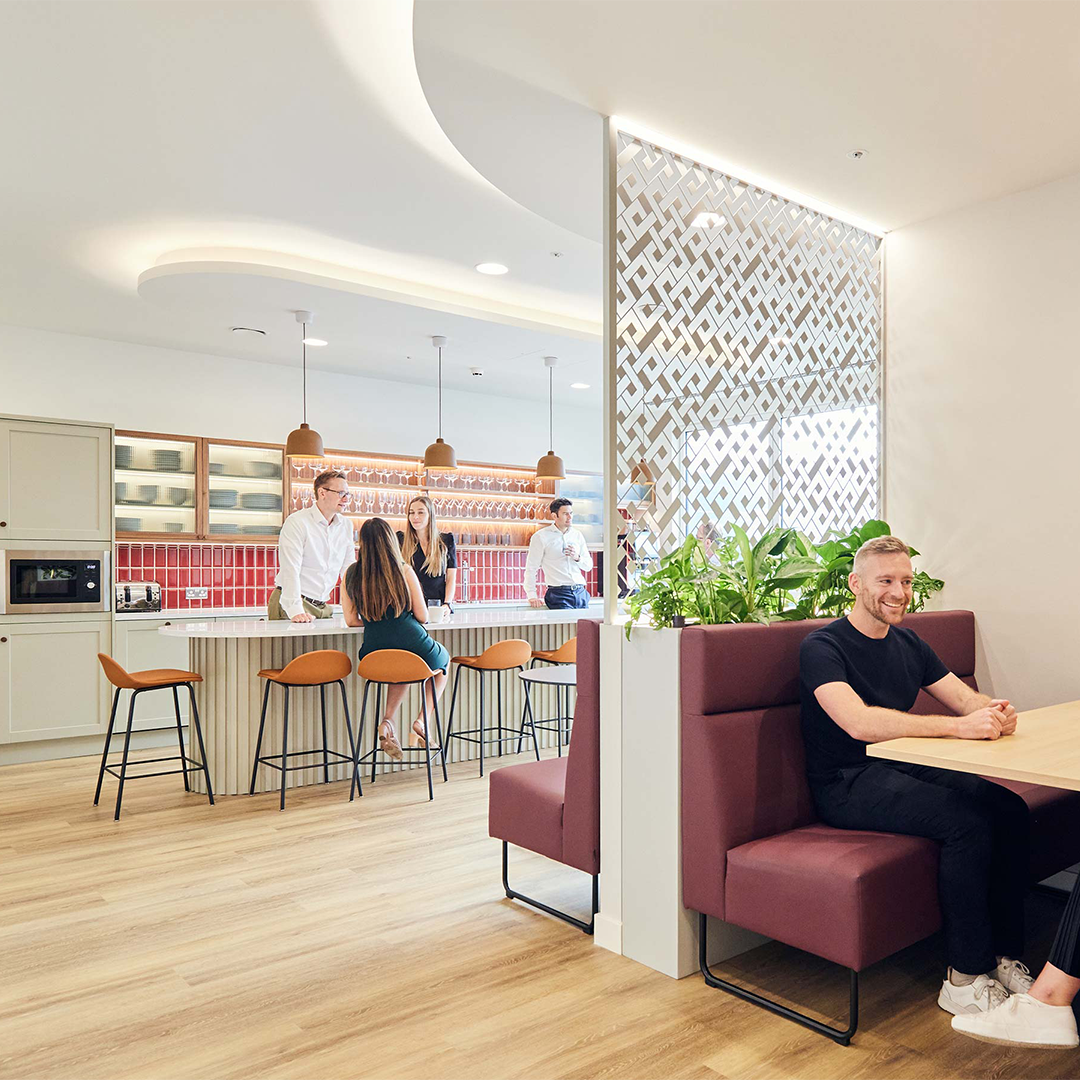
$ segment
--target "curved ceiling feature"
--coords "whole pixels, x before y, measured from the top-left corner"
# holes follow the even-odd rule
[[[301,2],[190,3],[186,1],[56,4],[12,0],[0,5],[0,94],[19,107],[0,110],[0,143],[23,149],[0,172],[0,322],[214,354],[241,355],[194,311],[143,302],[136,281],[166,253],[184,249],[248,249],[339,268],[360,277],[390,278],[422,299],[449,292],[481,312],[529,312],[524,321],[591,324],[600,319],[601,268],[599,246],[523,207],[486,181],[451,145],[427,107],[412,58],[411,0],[329,5]],[[507,264],[511,273],[497,279],[476,273],[474,266],[487,260]]]
[[[570,103],[599,115],[617,115],[630,130],[650,130],[733,174],[839,210],[842,215],[884,231],[1079,172],[1080,146],[1069,118],[1080,95],[1080,5],[1016,0],[992,3],[918,3],[907,0],[805,2],[801,0],[684,2],[665,0],[488,3],[484,0],[416,0],[415,31],[419,69],[443,127],[473,163],[522,202],[581,233],[580,182],[592,174],[592,162],[581,150]],[[519,176],[537,172],[536,156],[557,153],[564,175],[543,174],[548,189],[538,194]],[[455,89],[453,83],[467,72],[478,84]],[[567,132],[561,151],[555,126],[561,116]],[[857,147],[868,153],[856,162],[846,155]],[[511,108],[523,132],[510,127]]]
[[[300,286],[315,286],[329,292],[369,296],[432,311],[452,313],[477,319],[589,341],[599,346],[602,341],[602,324],[544,312],[453,291],[298,258],[281,253],[237,249],[176,251],[158,259],[157,264],[138,276],[138,293],[143,299],[180,310],[189,309],[185,279],[192,277],[218,282],[220,294],[216,307],[227,307],[234,299],[231,277],[273,279],[278,285],[272,290],[267,286],[265,310],[275,311],[277,299],[290,283]],[[204,306],[209,298],[200,293],[197,303]]]
[[[595,111],[547,92],[475,60],[446,49],[436,29],[423,25],[429,3],[417,8],[416,65],[431,111],[448,137],[477,170],[517,202],[553,222],[597,243],[602,240],[603,142],[603,118]]]
[[[601,348],[594,335],[554,331],[508,318],[478,318],[445,302],[419,303],[415,296],[403,296],[314,274],[282,269],[269,264],[218,261],[170,261],[143,274],[138,293],[159,310],[183,312],[215,346],[213,351],[265,362],[298,367],[301,358],[300,333],[293,313],[300,308],[314,312],[313,334],[328,341],[327,347],[307,351],[309,368],[433,385],[437,377],[430,337],[439,333],[449,338],[444,360],[444,384],[451,388],[533,400],[546,400],[548,381],[541,357],[550,353],[560,357],[555,388],[556,401],[567,404],[600,407]],[[230,333],[238,325],[264,330],[266,336]],[[571,390],[571,382],[589,382],[589,391]],[[473,367],[483,370],[482,378],[471,374]]]

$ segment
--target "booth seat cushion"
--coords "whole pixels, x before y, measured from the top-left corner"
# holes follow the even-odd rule
[[[567,756],[504,767],[491,773],[489,783],[489,835],[559,861],[563,859],[563,812],[566,778]]]
[[[727,852],[726,919],[736,924],[858,971],[936,931],[941,926],[937,895],[938,846],[927,839],[868,831],[835,829],[823,824],[813,824],[741,845]]]

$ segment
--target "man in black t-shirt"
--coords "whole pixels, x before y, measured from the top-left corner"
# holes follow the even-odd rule
[[[865,744],[907,736],[995,739],[1015,732],[1017,717],[1010,701],[980,695],[947,669],[932,649],[912,631],[899,626],[912,600],[912,569],[908,546],[893,536],[871,539],[857,551],[849,584],[856,597],[852,613],[808,635],[800,650],[801,715],[808,779],[819,816],[830,826],[923,836],[941,843],[939,890],[949,967],[937,1003],[952,1014],[984,1011],[1031,986],[1030,974],[1016,959],[1023,948],[1023,904],[1028,868],[1028,806],[1011,790],[971,774],[866,757]],[[923,688],[955,715],[924,716],[909,713]]]

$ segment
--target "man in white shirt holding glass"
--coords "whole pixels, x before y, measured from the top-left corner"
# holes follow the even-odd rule
[[[572,527],[573,512],[571,499],[557,498],[550,505],[550,511],[554,519],[551,525],[537,531],[531,538],[525,571],[524,588],[531,607],[555,609],[588,608],[589,598],[585,588],[585,574],[592,568],[593,562],[582,533]],[[537,595],[537,572],[542,568],[547,588],[543,601]]]
[[[302,624],[333,615],[329,600],[332,590],[356,558],[353,524],[343,513],[350,492],[343,472],[329,469],[314,479],[315,503],[289,515],[282,524],[278,545],[280,567],[274,588],[268,599],[268,615],[271,620],[289,620]]]

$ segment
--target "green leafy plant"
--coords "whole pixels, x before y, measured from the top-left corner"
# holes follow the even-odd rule
[[[867,540],[891,533],[887,523],[874,518],[845,535],[838,533],[816,545],[797,529],[773,529],[753,543],[742,527],[733,523],[731,535],[716,541],[688,537],[678,549],[659,558],[656,570],[643,574],[639,591],[629,598],[628,639],[634,624],[647,612],[652,627],[671,626],[680,615],[705,624],[771,621],[843,616],[855,601],[847,583],[857,549]],[[922,610],[930,596],[944,587],[944,582],[920,570],[914,574],[912,611]],[[920,553],[911,547],[912,557]]]

